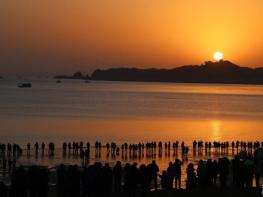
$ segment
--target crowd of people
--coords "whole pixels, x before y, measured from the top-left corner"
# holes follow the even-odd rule
[[[258,141],[254,142],[234,141],[230,142],[210,141],[200,141],[194,140],[192,143],[191,149],[187,146],[184,141],[166,142],[156,141],[133,144],[123,143],[118,146],[116,142],[107,143],[103,146],[101,142],[97,141],[92,145],[88,141],[87,143],[81,142],[64,142],[62,145],[62,153],[63,157],[71,156],[78,157],[82,160],[84,165],[88,165],[90,161],[91,151],[95,149],[94,153],[95,158],[100,159],[102,154],[101,153],[103,148],[106,152],[106,156],[114,158],[120,156],[122,160],[128,160],[126,159],[135,160],[144,158],[150,159],[154,159],[157,157],[162,158],[163,153],[167,156],[177,157],[179,153],[186,159],[190,149],[195,157],[196,154],[201,155],[205,152],[205,155],[210,155],[211,152],[222,155],[227,154],[230,150],[233,155],[242,152],[247,152],[251,154],[253,151],[263,147],[263,142]],[[54,157],[57,152],[55,148],[55,143],[51,142],[46,145],[44,142],[40,143],[36,142],[32,144],[28,142],[25,149],[23,149],[17,144],[0,144],[0,169],[10,172],[19,157],[23,155],[25,150],[27,157],[30,157],[32,153],[37,158],[40,151],[43,158],[45,156]]]
[[[112,191],[119,191],[124,190],[132,194],[136,191],[137,186],[140,185],[142,194],[148,193],[151,182],[153,182],[154,188],[157,189],[157,179],[160,179],[161,188],[166,189],[181,188],[182,161],[176,159],[174,163],[170,162],[167,169],[160,173],[157,165],[154,160],[150,165],[142,165],[138,167],[136,163],[132,164],[127,164],[123,167],[121,163],[117,162],[113,169],[107,164],[96,163],[93,165],[85,165],[82,170],[76,166],[67,166],[61,165],[57,170],[57,191],[58,195],[66,193],[79,194],[95,194],[104,195]],[[240,154],[230,161],[226,158],[221,158],[218,160],[199,161],[196,169],[194,163],[189,163],[186,170],[186,188],[205,187],[214,185],[219,183],[223,187],[225,186],[231,171],[233,179],[231,184],[238,187],[252,188],[253,178],[255,178],[256,186],[259,186],[259,180],[262,175],[262,170],[263,166],[262,161],[262,152],[263,142],[244,142],[240,141],[232,142],[205,142],[196,140],[192,142],[193,154],[212,151],[224,153],[230,150]],[[187,155],[189,150],[188,146],[183,142],[150,142],[134,144],[124,143],[118,146],[115,142],[107,143],[103,146],[101,142],[96,141],[93,147],[88,141],[85,145],[83,142],[62,143],[62,150],[63,156],[70,155],[75,155],[87,160],[90,158],[91,147],[95,148],[95,156],[100,157],[102,148],[105,148],[107,155],[115,156],[127,154],[133,159],[145,154],[147,158],[155,158],[156,155],[161,156],[163,152],[168,155],[172,152],[177,154],[180,148],[182,155]],[[38,192],[41,196],[46,194],[48,190],[48,170],[42,167],[33,166],[27,169],[21,166],[16,168],[16,159],[23,154],[23,149],[17,144],[9,144],[0,144],[0,167],[3,171],[8,170],[12,176],[12,185],[11,190],[15,196],[23,191],[30,191],[30,193]],[[44,142],[40,144],[37,142],[32,146],[29,142],[26,147],[26,152],[27,156],[31,155],[32,149],[37,155],[41,150],[42,156],[46,154],[52,158],[55,154],[55,142],[48,143],[48,150]],[[4,189],[4,184],[1,182],[0,187]],[[30,177],[27,181],[23,181],[26,177]],[[41,181],[35,177],[42,177]],[[254,157],[250,154],[255,151]]]
[[[117,161],[116,165],[111,168],[108,163],[102,165],[102,163],[96,162],[92,165],[83,168],[81,174],[77,166],[67,166],[62,165],[58,167],[57,172],[57,196],[79,196],[80,194],[83,196],[108,196],[110,193],[115,192],[127,191],[131,196],[135,196],[137,190],[139,185],[142,193],[146,193],[150,188],[150,184],[151,180],[154,182],[154,186],[157,190],[157,178],[159,169],[155,161],[148,165],[142,164],[139,168],[136,163],[131,164],[127,163],[123,166],[120,161]]]
[[[108,163],[103,164],[99,162],[87,166],[81,167],[74,165],[67,166],[63,164],[57,167],[56,172],[56,192],[58,197],[67,196],[71,197],[82,196],[108,196],[113,192],[126,192],[132,197],[139,193],[142,196],[146,196],[152,188],[153,190],[161,189],[166,190],[181,189],[182,181],[182,168],[183,162],[176,158],[174,162],[170,162],[166,170],[160,171],[158,166],[154,159],[150,164],[141,164],[139,167],[137,163],[127,163],[123,165],[119,160],[112,168]],[[195,188],[218,187],[234,187],[251,189],[253,186],[253,179],[255,178],[256,187],[260,187],[260,180],[263,176],[263,148],[259,148],[254,151],[255,154],[237,155],[231,160],[225,157],[214,160],[208,159],[207,161],[199,160],[197,166],[193,163],[188,163],[186,171],[186,181],[185,179],[186,190],[191,190]],[[26,197],[26,195],[43,197],[47,196],[49,188],[49,171],[46,167],[36,166],[25,167],[20,166],[14,168],[12,174],[12,183],[8,193],[12,196],[17,196]],[[1,181],[0,185],[1,197],[8,191],[5,185]]]
[[[21,147],[17,144],[13,144],[13,145],[9,143],[7,144],[0,144],[0,157],[8,156],[9,157],[13,156],[17,156],[21,155],[23,151]]]
[[[167,152],[173,151],[174,152],[178,152],[179,148],[180,148],[182,154],[187,154],[189,151],[189,146],[186,146],[184,141],[180,142],[179,141],[171,142],[154,141],[145,143],[141,142],[134,144],[123,143],[118,146],[115,142],[107,143],[103,146],[101,142],[96,141],[93,146],[89,142],[85,143],[81,141],[82,142],[63,142],[62,149],[63,155],[69,154],[78,155],[82,156],[89,155],[91,148],[95,148],[95,153],[99,154],[102,148],[106,148],[107,153],[114,155],[118,155],[122,152],[127,152],[134,155],[141,153],[145,153],[150,155],[155,153],[161,154],[164,149]],[[249,151],[255,150],[263,146],[263,142],[255,141],[257,142],[231,141],[233,142],[207,141],[198,141],[194,140],[192,143],[192,150],[195,151],[201,152],[204,150],[207,152],[211,151],[212,147],[216,152],[223,152],[228,151],[230,148],[232,151],[237,150],[238,153],[241,150],[245,150]],[[37,155],[40,151],[44,155],[47,148],[47,155],[54,156],[55,150],[55,143],[53,142],[48,143],[48,147],[44,142],[40,143],[36,142],[32,144],[27,142],[26,148],[26,152],[29,157],[33,150]],[[23,149],[17,144],[12,145],[9,143],[7,144],[0,144],[0,157],[2,157],[6,154],[8,156],[15,156],[23,154]]]

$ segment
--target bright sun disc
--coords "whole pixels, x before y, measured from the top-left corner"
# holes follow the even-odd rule
[[[223,54],[220,52],[215,52],[213,57],[214,57],[215,60],[218,61],[222,59],[223,58]]]

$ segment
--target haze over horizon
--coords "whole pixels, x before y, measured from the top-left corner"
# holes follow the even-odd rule
[[[263,66],[263,59],[262,55],[263,47],[263,25],[262,21],[263,15],[263,0],[244,1],[236,0],[223,0],[219,1],[211,0],[205,0],[201,2],[197,0],[166,0],[162,1],[156,0],[147,1],[135,0],[115,0],[111,1],[103,0],[78,0],[74,1],[68,0],[48,0],[44,2],[32,0],[2,0],[0,4],[0,24],[1,28],[0,35],[0,75],[35,75],[46,74],[50,75],[71,73],[78,70],[84,73],[90,73],[97,68],[108,68],[115,65],[133,67],[148,67],[169,68],[191,64],[200,64],[207,60],[212,60],[213,52],[220,51],[224,54],[224,58],[242,66]]]

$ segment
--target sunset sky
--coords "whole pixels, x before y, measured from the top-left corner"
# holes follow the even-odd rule
[[[43,0],[0,0],[0,75],[44,74],[71,73],[78,70],[91,73],[95,68],[103,68],[115,66],[144,67],[156,67],[169,68],[187,64],[200,64],[206,60],[212,60],[214,51],[220,51],[224,54],[224,58],[240,65],[253,66],[263,66],[263,0]]]

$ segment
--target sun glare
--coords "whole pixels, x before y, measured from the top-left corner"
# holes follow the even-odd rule
[[[213,56],[216,61],[221,61],[219,60],[223,59],[223,54],[220,52],[215,52]]]

